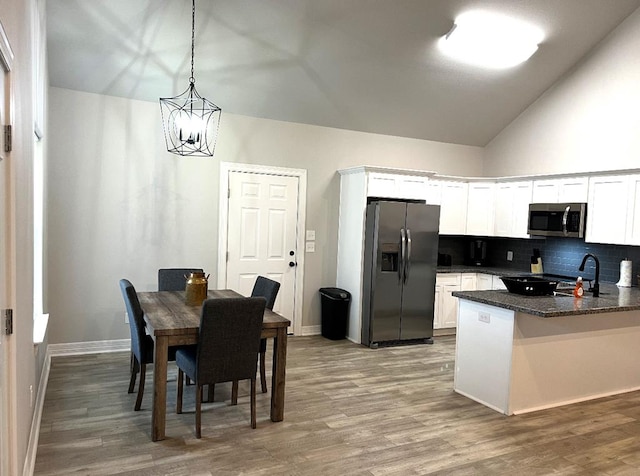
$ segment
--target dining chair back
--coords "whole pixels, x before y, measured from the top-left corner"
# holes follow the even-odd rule
[[[144,313],[139,301],[135,288],[129,280],[125,279],[121,279],[119,283],[122,295],[124,300],[129,322],[131,339],[131,375],[128,393],[133,393],[137,373],[140,372],[140,379],[138,393],[134,409],[137,411],[140,410],[144,390],[144,386],[146,371],[146,364],[153,363],[153,356],[154,346],[152,338],[145,333]]]
[[[274,306],[280,286],[279,282],[270,279],[263,276],[257,276],[251,295],[253,297],[264,297],[266,300],[266,309],[272,310]],[[266,372],[266,357],[267,339],[261,339],[259,354],[261,386],[262,393],[267,393]]]
[[[176,413],[182,413],[183,378],[185,373],[195,384],[196,390],[196,437],[201,438],[201,406],[203,385],[212,385],[223,382],[245,380],[251,380],[251,427],[256,428],[256,404],[255,406],[257,359],[265,305],[264,298],[222,298],[205,300],[202,307],[198,341],[198,345],[179,348],[176,353],[176,364],[178,368],[178,387]]]
[[[186,287],[186,282],[189,275],[194,272],[203,272],[203,269],[199,268],[163,268],[158,270],[158,291],[184,291]]]
[[[272,310],[274,306],[280,286],[279,282],[270,279],[263,276],[257,276],[251,295],[253,297],[264,297],[266,300],[266,309]]]

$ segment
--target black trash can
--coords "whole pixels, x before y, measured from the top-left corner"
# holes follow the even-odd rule
[[[349,292],[344,289],[329,287],[319,289],[321,296],[321,312],[322,316],[321,323],[321,333],[323,337],[333,340],[338,340],[346,338],[347,324],[349,313],[351,297]]]

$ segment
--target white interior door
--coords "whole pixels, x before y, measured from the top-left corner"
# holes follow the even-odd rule
[[[297,227],[299,178],[295,177],[231,171],[229,175],[226,287],[249,296],[257,276],[262,275],[279,282],[281,286],[273,310],[293,321],[296,295],[295,290],[298,251],[297,246],[298,231]]]
[[[9,81],[8,70],[2,49],[0,51],[0,325],[0,469],[0,475],[9,474],[8,427],[8,396],[6,383],[8,374],[8,339],[4,327],[4,310],[9,308],[8,294],[10,274],[8,258],[9,243],[8,236],[9,231],[8,196],[9,186],[8,155],[5,151],[4,128],[9,122]]]

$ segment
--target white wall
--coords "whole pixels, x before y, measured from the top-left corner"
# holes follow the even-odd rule
[[[485,148],[485,175],[491,176],[611,170],[638,167],[640,154],[640,10],[636,10],[575,68],[569,72],[505,129]]]
[[[158,104],[79,92],[56,88],[49,88],[49,127],[48,210],[49,235],[48,254],[50,342],[57,343],[126,338],[130,332],[124,322],[124,309],[117,282],[125,276],[141,291],[156,289],[156,271],[161,266],[200,266],[215,277],[217,257],[219,161],[224,161],[308,169],[307,228],[316,230],[316,252],[307,254],[305,260],[305,286],[302,326],[320,325],[319,287],[335,285],[339,188],[338,169],[364,164],[431,170],[446,174],[482,175],[482,149],[253,118],[223,112],[220,134],[214,158],[184,158],[167,153],[164,147]]]

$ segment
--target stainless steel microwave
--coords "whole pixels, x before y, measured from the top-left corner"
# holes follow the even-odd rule
[[[583,238],[586,224],[586,203],[535,203],[529,205],[528,228],[529,235],[542,236]]]

